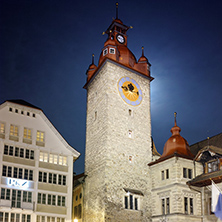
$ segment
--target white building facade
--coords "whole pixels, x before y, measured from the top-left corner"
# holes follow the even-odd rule
[[[72,220],[72,189],[73,167],[73,162],[77,159],[80,154],[68,144],[51,123],[44,114],[42,110],[22,100],[9,100],[0,105],[0,198],[0,221],[7,222],[31,222],[67,222]]]

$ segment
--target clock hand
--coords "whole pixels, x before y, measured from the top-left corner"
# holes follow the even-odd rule
[[[122,88],[126,91],[130,90],[125,86],[121,86],[121,88]]]

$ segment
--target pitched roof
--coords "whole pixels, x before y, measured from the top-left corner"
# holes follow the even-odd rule
[[[200,149],[204,148],[204,147],[213,145],[214,146],[218,147],[222,149],[222,133],[219,134],[212,137],[209,137],[209,139],[206,139],[196,143],[192,145],[190,145],[190,149],[192,153],[196,156],[196,155]]]
[[[211,185],[211,179],[216,183],[222,182],[222,170],[217,170],[219,171],[215,171],[210,173],[205,174],[205,173],[198,176],[191,180],[187,182],[187,185],[190,185],[200,187]]]
[[[25,101],[21,99],[18,99],[14,100],[7,100],[4,102],[11,102],[17,104],[26,106],[37,109],[42,110],[42,109],[36,106],[32,105],[32,104]]]

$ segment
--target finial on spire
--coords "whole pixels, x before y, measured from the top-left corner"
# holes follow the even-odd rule
[[[142,56],[144,56],[144,46],[142,46]]]
[[[116,19],[118,19],[118,2],[116,2]]]
[[[175,111],[174,113],[174,120],[175,126],[177,126],[176,117],[177,117],[177,113]]]
[[[92,54],[92,64],[94,64],[94,54]]]

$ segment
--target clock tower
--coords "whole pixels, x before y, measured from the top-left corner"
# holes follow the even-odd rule
[[[130,27],[125,25],[118,17],[118,12],[116,17],[106,31],[107,39],[100,55],[98,66],[94,65],[94,58],[87,71],[87,81],[84,87],[87,91],[87,109],[86,132],[85,171],[86,177],[84,191],[83,221],[87,222],[114,221],[112,222],[137,221],[149,221],[151,216],[150,190],[151,184],[149,170],[147,164],[152,161],[151,140],[150,96],[150,83],[153,79],[150,75],[150,64],[144,55],[144,51],[142,48],[142,55],[138,61],[134,55],[127,47],[128,38],[126,33]]]

